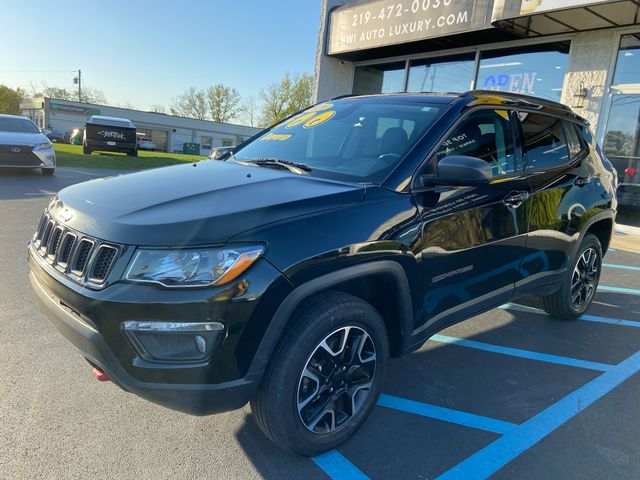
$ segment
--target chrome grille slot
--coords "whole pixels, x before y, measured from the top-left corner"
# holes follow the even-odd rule
[[[89,275],[89,280],[93,282],[100,283],[105,280],[115,259],[118,252],[117,248],[107,245],[101,245],[98,249],[93,262]]]
[[[114,265],[118,260],[124,246],[104,243],[99,239],[90,236],[86,236],[54,220],[49,214],[45,213],[41,218],[37,229],[32,240],[33,254],[49,263],[60,273],[73,282],[95,288],[103,288]]]
[[[59,247],[63,234],[63,228],[59,226],[54,227],[50,236],[47,248],[47,255],[50,257],[54,257]]]
[[[77,236],[70,232],[66,232],[64,236],[60,247],[58,256],[57,260],[57,264],[65,268],[67,265],[71,256],[71,253],[75,243]]]
[[[75,254],[71,269],[72,273],[78,276],[82,276],[91,254],[94,246],[94,242],[84,237],[79,243],[77,248]]]
[[[47,215],[43,214],[38,225],[34,239],[36,243],[36,246],[39,246],[41,242],[45,227],[49,219]]]
[[[51,233],[54,227],[54,222],[50,219],[45,226],[40,245],[40,248],[46,250]]]

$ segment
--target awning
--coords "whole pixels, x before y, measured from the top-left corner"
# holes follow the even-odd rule
[[[520,2],[511,0],[497,0],[494,6],[494,12],[492,22],[493,26],[502,30],[521,37],[539,37],[543,36],[633,25],[638,23],[640,19],[640,1],[636,0],[613,1],[565,0],[524,0]]]

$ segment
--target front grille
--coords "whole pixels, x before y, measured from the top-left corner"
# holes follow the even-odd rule
[[[104,281],[109,271],[117,252],[116,248],[107,245],[103,245],[98,248],[95,260],[94,259],[89,277],[92,281],[94,280],[99,282]]]
[[[94,242],[88,239],[83,238],[79,243],[74,259],[72,263],[71,272],[79,276],[83,274],[94,246]]]
[[[99,286],[104,284],[122,249],[120,246],[106,243],[96,238],[81,234],[57,222],[45,213],[40,221],[33,239],[33,244],[38,255],[70,279],[77,283]]]
[[[38,166],[42,164],[40,158],[35,155],[32,150],[33,146],[23,145],[8,145],[0,145],[0,166]]]

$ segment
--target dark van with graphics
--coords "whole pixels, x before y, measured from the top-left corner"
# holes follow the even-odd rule
[[[439,330],[526,294],[538,295],[550,316],[571,321],[584,313],[593,301],[615,222],[617,176],[583,119],[561,104],[525,96],[474,90],[462,95],[398,94],[339,98],[310,108],[271,127],[236,148],[225,161],[207,161],[91,181],[65,188],[50,202],[29,245],[30,280],[40,306],[53,324],[89,361],[98,380],[110,380],[127,391],[167,407],[200,416],[239,408],[249,402],[260,429],[281,448],[312,456],[341,444],[361,426],[375,405],[383,387],[389,358],[410,354]]]
[[[133,123],[128,119],[104,116],[94,115],[88,119],[84,129],[83,142],[83,154],[90,154],[94,151],[100,151],[121,152],[131,156],[137,156],[138,152],[136,129]]]

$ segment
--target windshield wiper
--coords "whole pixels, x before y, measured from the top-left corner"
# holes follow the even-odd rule
[[[257,165],[262,166],[269,168],[281,168],[288,169],[294,173],[298,173],[309,172],[313,169],[305,164],[293,162],[269,157],[271,158],[264,158],[252,160],[243,160],[243,162]]]

